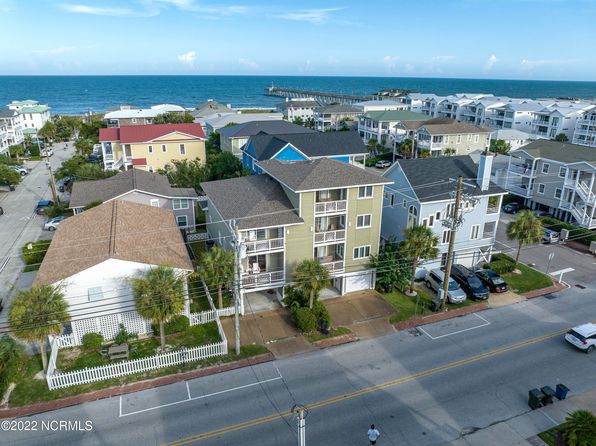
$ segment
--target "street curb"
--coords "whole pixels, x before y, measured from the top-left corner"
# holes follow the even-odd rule
[[[0,409],[0,419],[28,416],[93,401],[163,386],[200,377],[208,376],[232,370],[272,361],[276,358],[270,352],[263,354],[233,362],[208,367],[177,374],[170,375],[104,389],[72,396],[61,399],[37,403],[31,405],[5,409]]]
[[[417,326],[424,325],[449,319],[485,310],[490,308],[488,303],[484,302],[457,309],[425,316],[418,317],[393,324],[394,328],[399,331],[412,328]]]
[[[533,290],[526,293],[519,294],[527,299],[531,299],[543,296],[557,292],[567,288],[565,285],[556,283],[552,286],[536,290]]]
[[[349,343],[355,342],[360,339],[352,333],[351,334],[347,334],[326,339],[324,339],[311,343],[314,346],[320,349],[323,349],[337,346]]]

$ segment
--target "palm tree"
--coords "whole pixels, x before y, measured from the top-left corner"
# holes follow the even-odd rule
[[[447,148],[443,151],[443,155],[446,156],[451,156],[455,155],[456,151],[455,149],[451,148]]]
[[[46,340],[49,335],[57,336],[62,333],[64,326],[70,319],[68,312],[68,305],[60,288],[52,285],[33,286],[30,290],[22,290],[17,293],[10,308],[8,319],[11,330],[15,337],[29,343],[38,343],[42,359],[43,371],[47,372]]]
[[[437,246],[439,242],[438,237],[434,235],[431,229],[424,226],[415,225],[404,230],[404,240],[401,246],[401,252],[412,264],[412,274],[409,291],[412,295],[414,292],[414,284],[417,266],[421,262],[428,260],[435,259],[439,253]]]
[[[202,254],[201,263],[198,268],[209,286],[213,286],[217,287],[218,293],[218,308],[223,309],[223,289],[229,285],[233,280],[234,274],[234,253],[226,251],[222,248],[214,247],[209,251]]]
[[[587,446],[594,445],[594,440],[596,437],[596,417],[590,412],[586,410],[577,410],[567,416],[564,426],[564,438],[569,446]]]
[[[38,136],[40,136],[46,139],[46,142],[49,146],[51,140],[55,139],[57,130],[56,124],[52,121],[47,121],[42,128],[38,130]]]
[[[524,244],[537,244],[542,240],[543,234],[543,229],[542,222],[529,210],[523,210],[517,214],[517,218],[508,224],[507,229],[507,237],[511,240],[517,240],[519,244],[515,261],[515,267],[517,267],[521,250]]]
[[[294,279],[297,283],[296,288],[300,289],[304,294],[309,297],[309,308],[312,309],[315,302],[318,298],[320,291],[330,284],[330,275],[329,271],[325,266],[321,265],[317,259],[305,259],[296,269],[294,273]]]
[[[141,317],[148,319],[155,323],[159,324],[160,332],[160,339],[162,350],[165,346],[165,335],[164,324],[174,316],[181,313],[184,308],[184,304],[186,296],[185,287],[185,280],[183,276],[177,275],[173,268],[163,266],[158,266],[147,271],[144,277],[132,279],[133,294],[135,299],[135,304],[137,311]]]

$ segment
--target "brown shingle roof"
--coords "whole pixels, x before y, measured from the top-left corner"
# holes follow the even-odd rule
[[[55,234],[34,281],[34,285],[52,284],[78,273],[109,259],[118,259],[153,265],[164,265],[187,270],[193,269],[187,250],[171,210],[119,200],[113,200],[79,214],[62,222]]]
[[[492,130],[478,126],[464,123],[462,122],[446,118],[436,118],[422,123],[418,128],[424,128],[432,135],[456,134],[479,133],[491,133]]]

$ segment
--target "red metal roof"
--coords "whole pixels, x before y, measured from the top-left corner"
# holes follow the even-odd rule
[[[159,124],[139,125],[125,126],[118,128],[112,128],[100,129],[100,141],[119,141],[123,143],[148,142],[160,137],[176,132],[187,134],[192,137],[205,139],[205,135],[200,124],[187,123],[181,124]]]
[[[146,158],[133,158],[132,161],[132,165],[135,166],[145,166],[147,165],[147,161]]]

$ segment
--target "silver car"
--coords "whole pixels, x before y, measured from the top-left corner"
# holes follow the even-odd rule
[[[464,302],[467,298],[466,293],[462,290],[457,282],[453,278],[449,277],[447,299],[449,303],[459,304]],[[426,286],[438,293],[440,289],[442,290],[445,276],[444,272],[437,268],[428,272],[425,278]]]
[[[45,222],[44,226],[44,230],[52,231],[56,230],[58,226],[61,222],[65,220],[66,217],[62,216],[60,216],[51,219]]]

